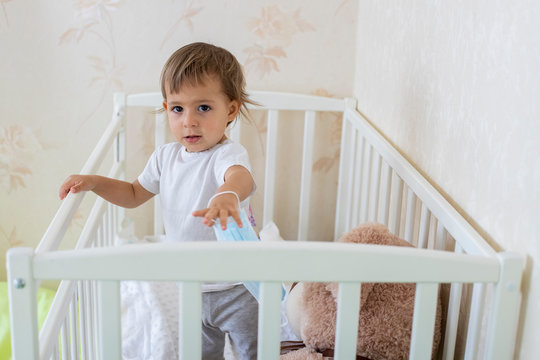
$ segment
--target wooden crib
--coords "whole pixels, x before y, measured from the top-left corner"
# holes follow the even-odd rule
[[[264,194],[262,220],[264,224],[274,219],[277,134],[279,120],[284,111],[305,112],[297,240],[308,240],[310,197],[315,127],[319,112],[342,112],[342,131],[334,238],[362,223],[372,221],[386,224],[392,232],[422,249],[355,245],[332,242],[295,241],[243,243],[190,242],[114,247],[114,239],[126,212],[97,198],[75,248],[71,250],[57,250],[71,221],[85,194],[70,194],[63,202],[37,248],[13,248],[8,253],[8,268],[13,355],[15,359],[121,359],[120,280],[168,280],[181,282],[179,345],[181,359],[200,359],[200,337],[201,281],[261,281],[258,359],[278,359],[280,348],[281,283],[295,281],[339,282],[335,359],[355,359],[358,319],[351,315],[359,312],[361,282],[405,282],[417,284],[409,359],[431,359],[432,342],[438,292],[441,284],[450,284],[444,303],[445,329],[439,353],[433,356],[443,359],[512,359],[521,297],[520,286],[524,259],[517,254],[495,251],[428,181],[359,114],[354,99],[338,99],[305,95],[265,92],[251,92],[251,98],[267,110],[266,160],[264,188],[257,189]],[[123,178],[126,160],[125,139],[126,116],[132,107],[160,108],[162,99],[159,93],[126,95],[115,94],[112,120],[80,173],[95,173],[109,151],[113,149],[113,161],[109,176]],[[62,280],[45,323],[38,332],[35,294],[40,282],[49,279]],[[164,114],[156,113],[156,146],[165,142],[166,119]],[[156,236],[162,232],[162,223],[157,209],[154,224]],[[231,135],[233,139],[240,139],[241,126],[234,126]]]

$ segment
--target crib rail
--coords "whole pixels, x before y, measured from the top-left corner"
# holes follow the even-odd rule
[[[8,256],[11,280],[24,281],[28,286],[12,290],[14,299],[21,299],[14,304],[15,312],[31,314],[35,304],[23,294],[32,290],[37,279],[59,279],[96,282],[99,298],[96,321],[99,326],[100,358],[120,358],[120,317],[119,280],[146,280],[183,281],[181,309],[190,309],[191,315],[183,319],[182,327],[186,330],[181,337],[179,347],[186,359],[200,358],[200,341],[190,335],[200,326],[200,316],[193,315],[191,308],[200,310],[200,283],[206,281],[261,281],[261,296],[259,335],[260,340],[259,359],[275,359],[279,353],[280,282],[285,281],[334,281],[339,283],[337,333],[351,334],[351,326],[358,326],[358,321],[353,321],[350,315],[360,312],[359,298],[361,282],[413,282],[417,284],[410,359],[430,359],[438,286],[442,282],[467,283],[485,282],[492,283],[500,281],[500,262],[493,258],[432,250],[337,243],[280,242],[276,243],[208,243],[203,242],[128,246],[108,249],[99,248],[59,251],[34,255],[32,249],[19,248],[10,250]],[[350,358],[355,352],[356,337],[344,336],[336,344],[336,359]],[[28,337],[26,341],[33,344],[37,342],[37,323],[34,317],[24,325]],[[386,271],[391,266],[397,266],[402,270],[398,272]],[[33,355],[25,352],[17,354],[22,358]],[[491,360],[499,358],[499,354],[492,354]],[[196,275],[192,270],[195,266],[198,270]]]
[[[411,165],[358,111],[346,109],[343,121],[338,192],[335,227],[335,235],[336,239],[348,230],[366,222],[377,222],[385,224],[392,232],[420,248],[439,249],[468,254],[497,258],[498,254],[452,205]],[[477,359],[484,351],[492,355],[494,347],[505,343],[507,358],[512,358],[513,340],[516,335],[518,311],[514,311],[510,321],[513,325],[504,330],[505,336],[494,335],[495,319],[502,315],[495,304],[499,295],[487,295],[490,291],[484,283],[474,283],[469,306],[463,303],[463,284],[453,282],[450,291],[442,359],[454,359],[460,312],[465,311],[469,313],[466,346],[464,355],[465,359]],[[480,334],[482,325],[486,316],[491,318],[490,334],[482,341]],[[520,302],[519,289],[506,294],[513,310]],[[520,283],[522,275],[515,273],[512,287]],[[517,269],[523,269],[523,257],[516,257]],[[486,307],[491,312],[488,316],[485,312]],[[499,283],[496,291],[501,291]]]
[[[113,320],[118,313],[118,279],[183,280],[181,309],[187,317],[180,327],[181,357],[191,359],[200,357],[199,318],[188,309],[200,309],[200,283],[204,281],[238,280],[262,281],[258,336],[267,340],[259,342],[260,359],[273,359],[278,357],[280,282],[285,281],[339,281],[336,359],[351,358],[355,352],[357,324],[348,314],[358,313],[361,282],[417,282],[410,359],[430,359],[437,292],[440,283],[451,283],[441,358],[490,359],[511,359],[516,332],[523,258],[514,254],[496,252],[426,179],[356,110],[354,99],[334,99],[314,96],[254,91],[249,95],[267,114],[266,160],[263,211],[263,225],[274,219],[274,211],[277,135],[282,110],[304,111],[302,162],[297,240],[307,240],[315,126],[320,111],[343,112],[342,136],[335,227],[335,238],[364,222],[374,221],[386,224],[392,232],[422,249],[363,246],[347,244],[292,243],[282,244],[163,244],[150,248],[142,245],[137,247],[111,248],[124,216],[124,211],[97,198],[74,250],[56,251],[85,194],[68,194],[34,253],[31,249],[14,249],[9,252],[10,307],[15,358],[71,359],[120,358],[119,323]],[[125,115],[127,107],[138,106],[160,109],[162,100],[160,93],[130,95],[116,94],[112,120],[80,173],[95,173],[108,152],[113,149],[113,164],[108,176],[122,178],[125,165]],[[63,279],[41,332],[37,333],[34,292],[40,281],[47,279]],[[156,112],[155,146],[165,143],[166,113]],[[154,235],[163,234],[163,226],[158,204],[154,204]],[[459,328],[465,330],[466,340],[464,354],[455,354]],[[231,130],[231,137],[237,141],[242,137],[243,125],[238,122]],[[193,277],[190,265],[202,270]],[[480,331],[487,322],[487,335],[483,338]],[[244,263],[242,270],[231,264]],[[398,272],[389,272],[388,268],[400,268]],[[121,258],[123,267],[115,266]]]

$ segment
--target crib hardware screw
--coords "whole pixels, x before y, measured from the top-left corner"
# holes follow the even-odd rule
[[[15,288],[19,289],[23,289],[24,288],[26,284],[24,280],[25,279],[20,278],[16,278],[15,280],[14,278],[14,284]]]

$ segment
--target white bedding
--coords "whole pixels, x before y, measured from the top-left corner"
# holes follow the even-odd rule
[[[178,329],[179,295],[177,283],[171,282],[144,282],[126,281],[121,283],[122,338],[122,355],[124,360],[169,360],[178,358]],[[133,234],[132,229],[127,228],[117,240],[117,245],[152,242],[150,237],[139,241]],[[285,312],[285,301],[282,301],[282,313],[281,340],[297,340],[287,322]],[[263,229],[260,234],[263,241],[267,240],[274,241],[280,239],[278,229],[272,223],[272,227]],[[226,359],[234,359],[234,349],[226,349]]]

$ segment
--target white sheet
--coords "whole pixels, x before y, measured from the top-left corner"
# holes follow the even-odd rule
[[[172,282],[144,282],[126,281],[121,283],[122,341],[122,354],[124,360],[169,360],[178,358],[178,328],[179,296],[177,283]],[[117,237],[117,245],[153,242],[151,238],[140,240],[133,235],[133,228],[129,226]],[[287,323],[284,300],[282,304],[281,323],[281,340],[298,340]],[[266,228],[261,233],[261,241],[283,240],[279,237],[279,231],[274,224],[272,228]],[[235,359],[229,350],[226,359]]]

